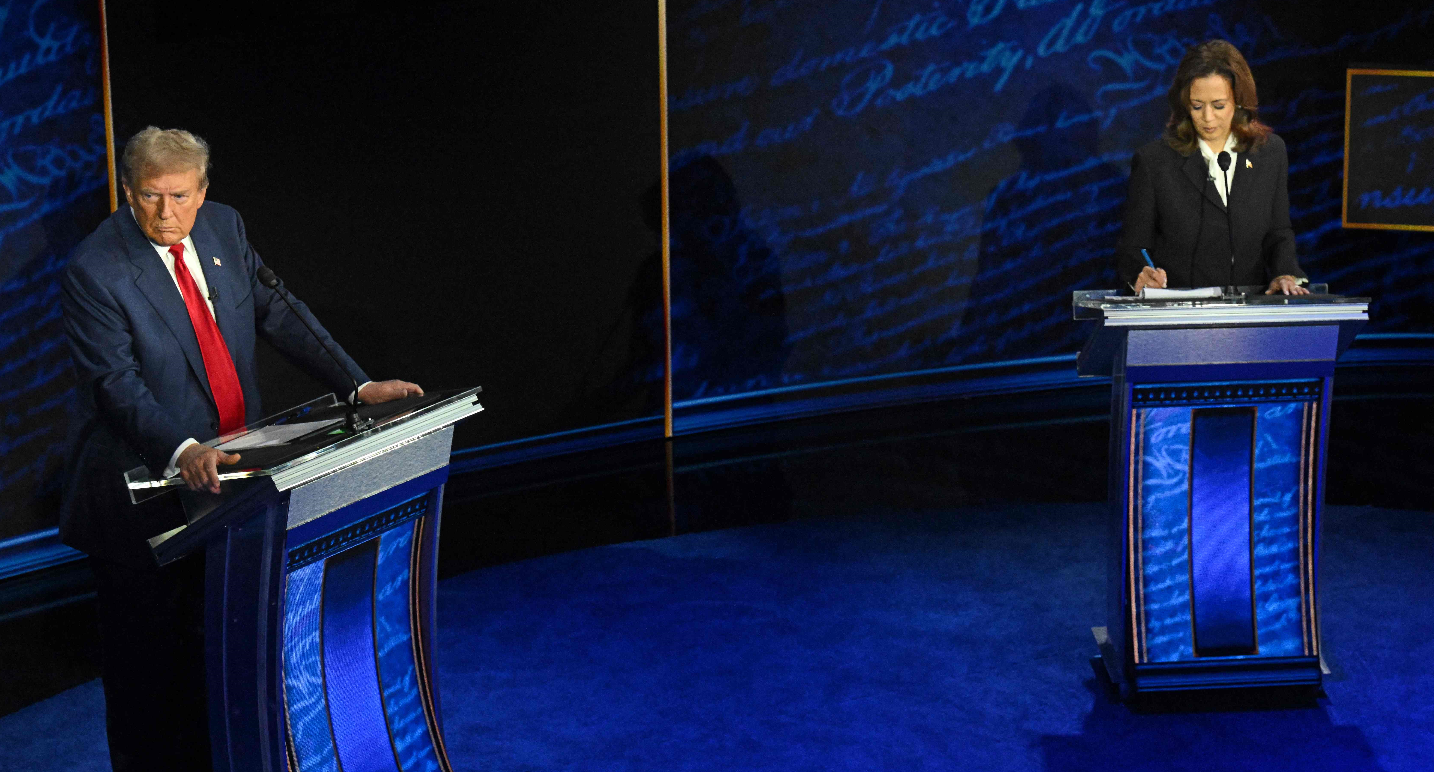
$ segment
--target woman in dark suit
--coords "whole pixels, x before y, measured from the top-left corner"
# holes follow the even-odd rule
[[[1188,287],[1236,285],[1267,285],[1266,293],[1305,294],[1307,279],[1296,258],[1287,191],[1288,163],[1284,142],[1257,118],[1258,100],[1253,76],[1242,54],[1227,41],[1215,40],[1193,46],[1182,59],[1168,94],[1171,111],[1163,137],[1140,148],[1134,155],[1122,237],[1117,251],[1117,270],[1122,282],[1138,293],[1144,287]],[[1228,168],[1221,172],[1220,155],[1228,153]],[[1156,267],[1148,266],[1140,250],[1148,251]]]

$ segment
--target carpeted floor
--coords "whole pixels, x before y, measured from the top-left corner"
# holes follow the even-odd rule
[[[1103,505],[1025,505],[961,509],[889,511],[838,519],[812,518],[577,551],[474,571],[440,582],[438,666],[448,748],[456,769],[467,770],[1134,770],[1427,770],[1434,761],[1434,607],[1434,513],[1330,506],[1325,520],[1322,618],[1332,673],[1318,702],[1260,695],[1210,695],[1131,708],[1105,694],[1088,661],[1094,647],[1089,628],[1103,623]],[[105,769],[100,690],[93,682],[0,719],[0,769]]]

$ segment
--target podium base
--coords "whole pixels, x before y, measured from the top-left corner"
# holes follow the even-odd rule
[[[1318,690],[1322,685],[1322,678],[1330,672],[1322,657],[1270,657],[1248,656],[1215,657],[1199,660],[1136,664],[1131,666],[1131,676],[1126,678],[1123,663],[1118,661],[1106,627],[1092,627],[1099,654],[1090,662],[1107,676],[1111,685],[1123,701],[1141,693],[1217,689],[1240,689],[1270,687],[1312,687]]]

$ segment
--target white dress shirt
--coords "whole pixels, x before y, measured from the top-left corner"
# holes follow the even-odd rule
[[[190,236],[186,236],[180,243],[183,244],[185,264],[191,276],[198,287],[212,318],[214,317],[214,310],[213,303],[210,299],[206,278],[201,266],[199,257]],[[174,259],[169,247],[159,245],[151,242],[151,246],[155,249],[173,280],[178,290],[180,287],[175,268]]]
[[[1208,144],[1200,139],[1197,144],[1202,155],[1207,163],[1209,177],[1214,183],[1222,202],[1228,207],[1227,194],[1225,187],[1225,181],[1218,163],[1218,153],[1211,150]],[[1232,131],[1228,136],[1223,149],[1231,154],[1231,161],[1230,168],[1223,174],[1228,175],[1229,185],[1233,190],[1236,167],[1235,156],[1236,137]]]

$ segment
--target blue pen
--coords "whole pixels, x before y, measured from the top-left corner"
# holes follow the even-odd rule
[[[1143,247],[1141,251],[1144,258],[1147,263],[1152,269],[1156,269],[1156,267],[1148,253]]]

